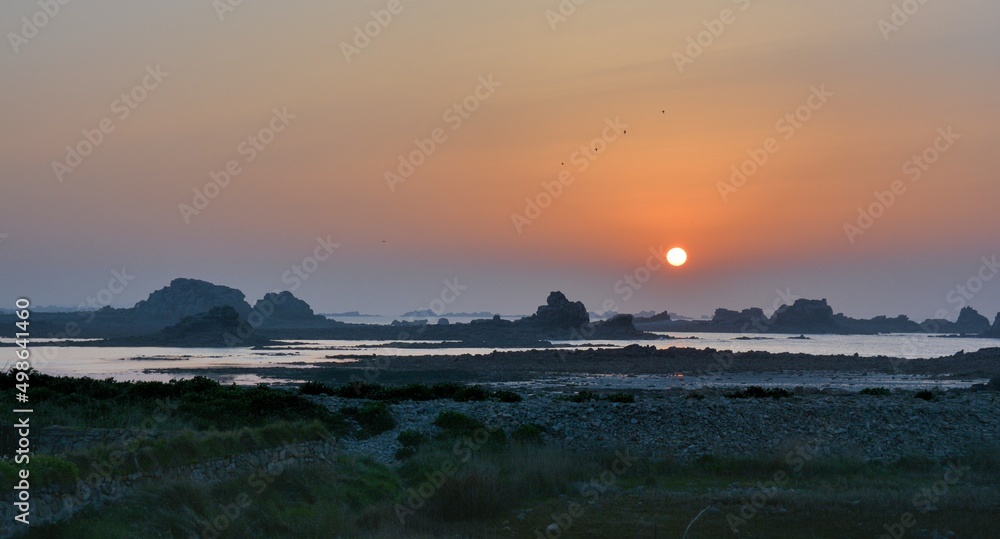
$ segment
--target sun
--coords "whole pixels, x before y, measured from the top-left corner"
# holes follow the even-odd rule
[[[666,261],[673,266],[677,267],[681,266],[686,263],[687,259],[687,254],[683,248],[676,247],[669,250],[666,255]]]

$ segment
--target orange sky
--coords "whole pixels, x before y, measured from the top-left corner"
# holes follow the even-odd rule
[[[1000,5],[984,0],[928,1],[884,38],[896,1],[587,1],[563,20],[551,17],[560,2],[369,1],[340,3],[247,1],[220,16],[209,2],[156,5],[99,0],[66,6],[25,43],[14,37],[39,8],[33,3],[0,6],[7,47],[0,51],[0,160],[0,307],[26,293],[42,304],[75,305],[105,287],[112,270],[126,268],[137,277],[113,303],[127,306],[180,275],[241,287],[252,299],[283,286],[282,275],[312,252],[317,236],[332,237],[343,246],[294,291],[321,311],[399,312],[428,306],[448,278],[470,283],[449,311],[531,312],[549,290],[560,289],[596,310],[609,298],[623,311],[662,310],[708,315],[715,307],[771,306],[780,288],[799,296],[829,298],[835,309],[854,315],[956,313],[947,293],[971,278],[998,247],[996,124],[1000,126]],[[691,260],[683,269],[658,271],[626,301],[615,284],[644,264],[649,248],[686,246]],[[60,182],[52,166],[108,117],[115,129]],[[384,176],[438,128],[445,138],[406,181],[390,189]],[[742,187],[723,198],[718,185],[772,136],[779,147]],[[518,231],[511,219],[565,170],[574,178],[539,216]],[[844,229],[898,179],[906,189],[853,243]],[[242,171],[197,215],[181,210],[232,159]],[[276,108],[296,116],[249,163],[239,144],[269,124]],[[902,169],[910,158],[927,150],[948,126],[959,136],[915,182]],[[167,74],[123,120],[113,104],[157,66]],[[615,118],[628,127],[583,170],[575,153],[592,144]],[[806,104],[814,86],[832,93],[791,136],[782,119]],[[1000,278],[968,300],[991,318],[1000,307]],[[345,47],[366,24],[379,34],[345,58]],[[680,70],[676,61],[699,36],[708,46]],[[500,85],[473,98],[481,79],[490,77]],[[464,118],[449,107],[464,101],[477,107]],[[383,28],[370,13],[398,10]]]

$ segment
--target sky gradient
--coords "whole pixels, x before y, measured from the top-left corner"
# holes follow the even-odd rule
[[[557,17],[561,3],[518,0],[496,3],[458,1],[244,2],[224,12],[213,1],[143,3],[97,0],[67,3],[28,39],[24,22],[43,8],[31,1],[0,5],[4,42],[0,55],[0,307],[25,294],[36,304],[76,305],[106,289],[116,270],[135,276],[111,303],[127,307],[178,276],[200,278],[242,289],[251,301],[274,289],[291,289],[321,312],[351,311],[391,314],[429,307],[450,280],[465,287],[447,310],[530,313],[553,289],[598,310],[666,310],[701,316],[718,307],[771,309],[784,297],[828,298],[836,311],[855,316],[903,313],[920,320],[970,304],[992,319],[1000,308],[1000,279],[988,261],[1000,254],[1000,184],[996,129],[1000,122],[1000,4],[986,0],[927,1],[859,0],[587,1]],[[681,268],[651,270],[641,287],[625,283],[626,274],[645,279],[650,249],[687,248],[690,261]],[[232,161],[239,171],[203,205],[197,196]],[[111,128],[75,168],[66,150],[96,137],[102,125]],[[313,267],[319,237],[340,245]],[[733,167],[758,170],[733,186]],[[400,159],[420,162],[402,182]],[[548,202],[535,218],[525,199]],[[959,285],[982,289],[962,295]]]

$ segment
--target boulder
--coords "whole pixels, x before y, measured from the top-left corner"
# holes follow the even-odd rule
[[[570,302],[561,291],[550,292],[545,305],[539,306],[535,314],[521,320],[522,324],[541,330],[583,329],[591,322],[586,308],[582,302]]]
[[[251,311],[250,305],[246,302],[244,293],[236,289],[195,279],[179,278],[173,280],[169,285],[150,294],[147,299],[139,302],[132,308],[124,312],[131,318],[140,319],[147,323],[161,324],[165,326],[176,324],[186,317],[203,314],[217,307],[229,306],[241,317],[246,317]]]
[[[772,318],[770,331],[777,333],[842,333],[843,329],[835,322],[833,310],[827,303],[826,299],[818,300],[798,299],[791,306],[783,305],[777,310]]]
[[[326,318],[320,315],[315,314],[312,308],[304,301],[294,296],[291,292],[284,291],[279,293],[268,293],[254,305],[253,310],[262,320],[264,326],[283,326],[327,322]]]
[[[765,332],[770,324],[770,320],[760,308],[748,308],[738,312],[733,310],[722,308],[718,308],[714,313],[711,323],[721,328],[736,332]]]
[[[966,307],[962,309],[956,322],[954,332],[959,333],[981,334],[991,329],[990,321],[971,307]]]

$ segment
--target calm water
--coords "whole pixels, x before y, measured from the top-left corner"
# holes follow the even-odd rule
[[[160,380],[188,376],[150,372],[165,369],[245,368],[246,374],[213,376],[226,383],[253,384],[264,380],[254,373],[255,368],[276,366],[309,369],[315,364],[344,362],[348,359],[327,359],[326,356],[404,356],[477,354],[492,352],[487,348],[379,348],[380,341],[300,341],[275,350],[162,348],[110,348],[74,346],[54,347],[36,346],[33,353],[34,367],[49,374],[113,378],[121,380]],[[624,346],[630,344],[652,345],[661,348],[677,347],[712,348],[721,350],[782,352],[920,358],[947,356],[962,350],[971,351],[1000,345],[998,340],[937,338],[926,335],[837,336],[811,336],[809,340],[790,339],[788,335],[772,335],[756,340],[739,339],[739,334],[693,334],[673,333],[679,339],[656,341],[594,341],[587,346]],[[747,384],[793,386],[797,385],[852,388],[879,385],[888,387],[947,386],[966,386],[974,381],[951,382],[901,375],[869,375],[830,373],[825,376],[775,373],[762,376],[742,373],[699,378],[672,375],[555,377],[540,384],[545,386],[643,388],[696,387],[703,385]],[[11,357],[7,364],[13,362],[13,353],[7,354],[0,349],[0,354]],[[556,342],[562,347],[580,343]]]

